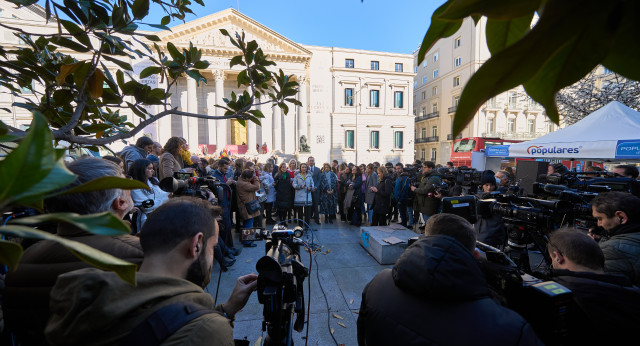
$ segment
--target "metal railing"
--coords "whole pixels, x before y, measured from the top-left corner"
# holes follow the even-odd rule
[[[448,111],[449,115],[451,113],[455,113],[457,109],[457,106],[453,106],[455,107],[450,107],[449,106]]]
[[[447,140],[453,140],[453,136],[452,134],[448,134],[447,136]],[[460,134],[454,138],[459,139],[463,138],[462,137],[462,135]]]

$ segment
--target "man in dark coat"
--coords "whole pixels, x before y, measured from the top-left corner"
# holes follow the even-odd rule
[[[553,268],[551,272],[551,279],[570,289],[573,295],[573,305],[569,305],[568,326],[568,344],[577,345],[612,344],[623,344],[638,337],[636,330],[640,323],[640,288],[633,285],[626,276],[604,273],[605,260],[603,252],[595,241],[585,234],[573,229],[562,229],[551,233],[547,247],[549,254],[553,261]]]
[[[422,215],[424,221],[426,222],[430,216],[438,213],[440,208],[440,196],[437,191],[438,188],[441,184],[441,179],[438,175],[433,162],[429,161],[424,161],[422,171],[422,176],[418,187],[411,186],[411,190],[415,193],[414,209],[417,209]]]
[[[426,238],[415,242],[400,256],[393,269],[384,269],[364,288],[358,322],[358,345],[533,345],[542,344],[527,321],[515,312],[496,303],[491,297],[485,278],[475,257],[475,233],[470,223],[461,217],[450,214],[438,214],[430,217],[425,226]]]
[[[627,276],[636,286],[640,286],[640,198],[629,193],[619,192],[608,192],[600,194],[591,201],[593,215],[599,226],[605,230],[605,237],[599,243],[605,258],[605,271],[611,273],[619,273]]]

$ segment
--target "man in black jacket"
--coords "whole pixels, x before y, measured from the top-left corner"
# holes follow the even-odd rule
[[[485,278],[475,257],[477,253],[475,246],[476,236],[470,223],[461,217],[450,214],[437,214],[430,217],[425,226],[426,238],[415,242],[400,256],[393,269],[384,269],[364,288],[358,320],[358,345],[535,345],[542,344],[527,321],[515,312],[496,303],[491,297]]]
[[[561,229],[551,234],[547,247],[549,254],[553,261],[551,275],[553,280],[570,289],[573,294],[573,305],[569,306],[568,325],[569,334],[568,339],[571,344],[579,345],[596,344],[623,344],[625,340],[631,340],[637,336],[636,329],[640,324],[640,288],[633,286],[629,279],[621,275],[610,274],[604,272],[605,259],[602,251],[596,242],[585,234],[575,230]]]

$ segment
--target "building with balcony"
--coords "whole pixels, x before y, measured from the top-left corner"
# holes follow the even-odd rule
[[[482,18],[475,26],[472,19],[468,18],[454,35],[438,41],[426,54],[424,61],[418,66],[418,56],[419,48],[414,52],[415,64],[414,71],[416,75],[414,81],[415,143],[415,159],[430,160],[444,165],[449,159],[453,141],[451,128],[462,90],[471,77],[490,56],[485,37],[486,18]],[[542,106],[532,101],[521,87],[500,94],[485,103],[459,137],[496,137],[506,139],[529,140],[553,131],[557,128],[548,120]]]

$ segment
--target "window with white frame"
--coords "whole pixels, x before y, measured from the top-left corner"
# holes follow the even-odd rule
[[[438,77],[439,74],[439,70],[437,69],[436,68],[433,72],[433,77],[434,79]]]
[[[454,64],[456,67],[461,66],[461,57],[456,57],[454,61]]]
[[[433,61],[436,62],[437,62],[439,57],[439,53],[435,52],[437,53],[434,53],[433,57]]]
[[[418,67],[419,66],[414,66],[414,73],[417,73]]]
[[[421,131],[421,138],[425,138],[427,137],[426,132],[426,128],[422,128]]]
[[[395,63],[395,72],[403,72],[403,63]]]
[[[533,119],[528,119],[527,122],[527,130],[529,134],[531,134],[535,133],[535,120]]]
[[[379,61],[371,61],[371,70],[379,70]]]
[[[432,126],[431,136],[434,137],[438,136],[438,131],[437,126]]]
[[[425,84],[427,83],[427,76],[423,76],[422,83]]]
[[[394,134],[394,148],[397,149],[403,149],[403,131],[395,131]]]
[[[354,68],[354,59],[345,59],[345,68]]]
[[[489,117],[488,119],[487,117],[486,128],[486,132],[489,133],[493,133],[495,128],[495,120],[493,117]]]
[[[370,148],[373,149],[379,149],[379,131],[375,130],[370,132]]]
[[[508,94],[508,100],[509,106],[514,107],[517,103],[517,93],[513,91],[510,91]]]
[[[507,133],[511,134],[515,133],[515,118],[511,118],[507,119]]]
[[[435,162],[436,162],[437,158],[437,149],[435,148],[431,148],[431,156],[430,161]]]
[[[438,104],[439,103],[435,102],[433,103],[432,104],[432,113],[437,113],[438,111]]]
[[[426,114],[426,107],[422,107],[422,109],[421,116],[425,116]]]
[[[370,90],[370,107],[379,107],[379,90]]]
[[[460,86],[460,76],[457,76],[453,77],[453,87],[457,87]]]
[[[403,92],[401,91],[395,91],[394,94],[394,108],[403,108]]]
[[[422,91],[422,100],[425,100],[426,98],[426,91]]]
[[[421,149],[421,159],[422,161],[426,160],[426,149],[422,148],[424,149]]]
[[[453,97],[452,101],[453,101],[452,103],[454,107],[457,107],[459,103],[460,97],[461,96],[457,95]]]
[[[436,86],[435,85],[432,89],[432,95],[434,96],[438,94],[438,87]]]
[[[546,121],[545,119],[545,127],[548,133],[554,132],[554,123],[551,121],[547,119]]]
[[[423,67],[427,67],[428,65],[427,64],[427,60],[426,58],[423,62]]]
[[[353,93],[354,95],[354,89],[352,88],[345,88],[344,97],[344,102],[345,106],[353,106],[354,104]]]
[[[345,130],[345,148],[349,149],[353,149],[355,148],[354,143],[355,145],[354,133],[355,135],[354,130]]]
[[[461,36],[460,36],[456,38],[455,37],[454,44],[454,48],[457,48],[461,46]]]

